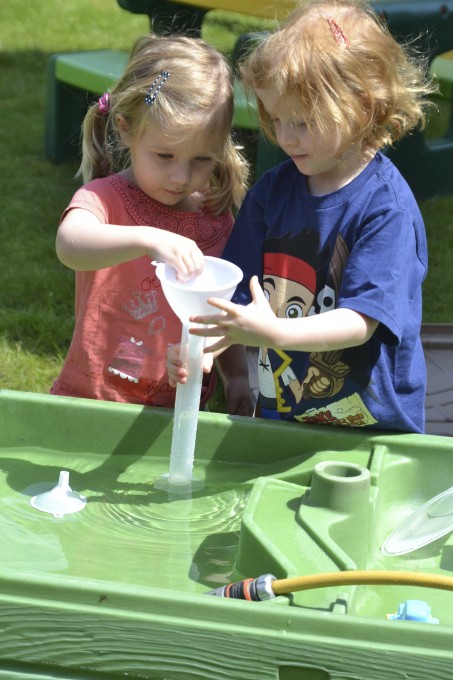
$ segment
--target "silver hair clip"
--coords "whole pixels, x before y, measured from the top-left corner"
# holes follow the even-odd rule
[[[161,88],[170,75],[169,71],[161,71],[150,87],[145,96],[145,103],[150,106],[153,105]]]

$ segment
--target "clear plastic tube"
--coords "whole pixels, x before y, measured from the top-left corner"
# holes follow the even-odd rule
[[[203,371],[202,372],[203,352],[206,339],[189,334],[189,324],[183,324],[181,340],[181,358],[188,370],[188,376],[186,384],[178,383],[176,392],[169,471],[155,482],[155,487],[167,490],[177,494],[186,494],[203,487],[203,481],[193,477],[193,469]]]

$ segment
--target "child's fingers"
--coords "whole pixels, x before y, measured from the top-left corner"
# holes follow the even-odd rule
[[[265,298],[264,292],[260,284],[257,276],[255,275],[250,279],[250,283],[249,285],[252,296],[254,302],[259,303],[266,300],[266,296]]]
[[[181,348],[180,344],[172,345],[174,344],[169,344],[167,350],[166,366],[168,377],[168,381],[171,387],[176,387],[178,383],[183,383],[187,382],[187,371],[180,358],[180,352]]]
[[[183,368],[179,367],[179,368],[167,362],[167,367],[168,381],[171,387],[176,387],[179,382],[183,384],[187,382],[187,370]]]
[[[180,344],[168,344],[167,351],[167,364],[170,363],[176,366],[182,366],[182,362],[180,358],[180,354],[181,348]]]
[[[208,314],[193,316],[189,317],[189,321],[200,324],[211,325],[221,324],[229,314],[234,316],[236,306],[235,304],[218,298],[209,298],[207,302],[221,311],[218,313]]]
[[[186,256],[180,264],[177,272],[177,276],[178,280],[184,281],[184,282],[202,274],[204,266],[204,259],[201,253],[201,258],[197,252]]]
[[[201,325],[197,327],[193,327],[189,328],[189,334],[207,338],[216,338],[224,335],[226,331],[225,327],[221,325],[212,325],[211,322],[209,326]]]
[[[204,353],[208,355],[212,354],[220,350],[223,350],[229,347],[232,343],[225,337],[221,337],[216,343],[210,344],[204,348]]]
[[[202,367],[204,373],[210,373],[213,367],[213,363],[214,359],[212,353],[207,353],[203,355]]]

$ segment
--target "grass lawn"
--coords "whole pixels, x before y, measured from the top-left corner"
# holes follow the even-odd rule
[[[54,252],[54,240],[59,217],[78,185],[74,178],[76,163],[56,165],[45,159],[43,148],[45,104],[44,79],[48,55],[60,51],[74,51],[112,47],[129,50],[136,38],[149,30],[148,18],[123,11],[115,0],[79,0],[72,2],[57,0],[17,0],[0,3],[0,85],[2,109],[2,124],[0,128],[0,193],[2,200],[0,219],[2,246],[0,253],[0,388],[47,393],[66,353],[72,333],[74,274],[59,263]],[[448,283],[451,279],[450,254],[453,250],[453,195],[424,201],[421,205],[427,228],[430,254],[430,269],[424,289],[425,302],[424,321],[429,322],[453,322],[453,292]],[[204,37],[227,52],[231,52],[237,35],[260,25],[245,17],[214,11],[205,22]]]

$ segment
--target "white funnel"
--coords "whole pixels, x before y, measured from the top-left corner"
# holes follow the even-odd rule
[[[186,282],[180,281],[174,268],[167,264],[159,263],[156,268],[156,274],[160,281],[165,295],[170,305],[183,324],[188,322],[190,315],[212,314],[216,311],[207,301],[211,296],[230,300],[237,285],[243,279],[243,273],[237,266],[225,260],[205,255],[203,272],[198,276],[191,279]]]
[[[215,313],[215,309],[206,301],[211,297],[217,297],[227,300],[231,299],[237,285],[243,277],[242,271],[234,264],[218,258],[206,256],[202,274],[186,282],[182,282],[177,279],[176,272],[171,266],[160,262],[157,266],[156,273],[161,282],[163,291],[170,305],[183,324],[181,340],[181,357],[188,369],[187,383],[177,385],[169,473],[155,482],[155,487],[183,494],[203,487],[203,480],[194,480],[192,475],[202,378],[202,363],[205,338],[199,337],[189,334],[189,316]]]
[[[69,485],[69,472],[61,470],[58,483],[50,490],[37,495],[30,499],[30,503],[35,509],[52,514],[55,517],[60,517],[66,514],[70,514],[78,512],[86,506],[87,499],[71,489]]]

